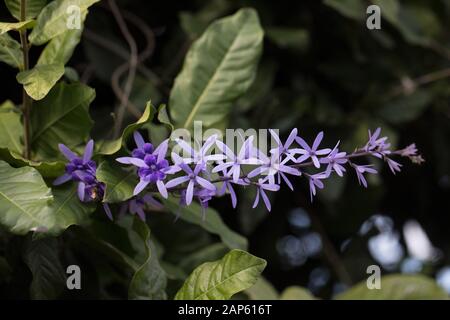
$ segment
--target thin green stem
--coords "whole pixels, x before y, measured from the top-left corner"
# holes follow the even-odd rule
[[[31,146],[30,113],[31,108],[32,104],[32,100],[27,93],[23,87],[22,110],[23,114],[24,134],[24,157],[30,160],[31,154]],[[27,39],[27,33],[26,29],[20,30],[20,36],[21,46],[23,53],[23,66],[22,71],[26,71],[29,70],[29,45]],[[25,22],[26,18],[26,0],[21,0],[20,15],[20,20]]]

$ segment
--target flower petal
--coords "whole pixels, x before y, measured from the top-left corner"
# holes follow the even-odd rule
[[[191,204],[193,199],[194,182],[195,181],[191,180],[188,185],[186,192],[186,205],[190,205]]]
[[[168,193],[165,185],[163,181],[159,180],[156,183],[158,190],[162,197],[166,199],[168,198]]]
[[[91,139],[86,145],[83,158],[83,163],[86,163],[92,158],[94,145],[94,141]]]
[[[141,134],[137,131],[136,130],[133,134],[134,139],[137,147],[140,148],[142,148],[144,146],[145,142]]]
[[[190,180],[191,179],[187,176],[181,176],[183,177],[178,177],[173,179],[169,181],[165,184],[166,188],[172,188],[178,185]]]
[[[134,190],[133,195],[135,195],[135,196],[139,194],[142,190],[144,190],[146,186],[151,182],[149,181],[147,181],[141,180],[136,186]]]
[[[72,176],[68,174],[63,174],[63,175],[54,180],[53,185],[56,186],[60,185],[72,179]]]
[[[58,147],[61,152],[67,159],[71,161],[79,157],[74,153],[67,147],[63,144],[58,144]]]

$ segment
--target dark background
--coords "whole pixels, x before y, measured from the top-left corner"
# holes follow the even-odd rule
[[[343,179],[331,179],[311,204],[308,187],[304,179],[296,180],[294,193],[285,187],[273,197],[273,210],[268,214],[262,207],[252,210],[253,196],[246,191],[239,195],[239,207],[235,212],[226,199],[219,199],[212,204],[231,227],[249,238],[250,252],[269,261],[264,276],[279,290],[291,285],[307,286],[316,296],[327,297],[366,277],[367,265],[378,264],[383,265],[383,274],[408,271],[412,262],[415,271],[434,276],[443,267],[450,264],[450,199],[449,153],[450,139],[449,79],[450,75],[450,0],[399,1],[395,19],[390,19],[388,10],[382,12],[381,30],[367,30],[365,9],[371,1],[312,1],[170,1],[145,1],[131,0],[117,2],[141,51],[149,50],[133,87],[132,102],[141,110],[150,98],[154,104],[167,103],[173,81],[181,67],[184,56],[192,41],[215,19],[233,13],[241,7],[252,6],[258,11],[266,36],[257,79],[248,94],[237,102],[230,118],[230,128],[279,128],[284,136],[295,126],[309,142],[320,130],[325,132],[325,144],[333,147],[338,139],[347,151],[363,145],[367,138],[367,130],[380,126],[396,146],[402,147],[414,141],[427,161],[420,166],[405,163],[402,172],[394,176],[385,168],[380,168],[382,174],[369,180],[370,187],[366,190],[359,186],[355,175],[351,172]],[[112,121],[110,114],[118,100],[112,88],[111,80],[116,69],[128,59],[128,48],[106,2],[102,1],[90,10],[82,41],[69,64],[84,82],[96,89],[97,97],[90,109],[96,124],[93,136],[108,136]],[[411,219],[417,220],[438,252],[433,258],[421,260],[408,251],[402,230],[405,222]],[[380,234],[398,235],[398,240],[392,240],[387,247],[376,246],[380,252],[389,255],[395,246],[403,248],[403,254],[387,264],[377,261],[368,249],[368,240]],[[0,101],[10,99],[20,104],[21,89],[14,80],[15,72],[5,65],[0,65],[1,84]],[[383,227],[372,226],[365,234],[358,233],[362,224],[376,214]],[[4,22],[9,15],[2,1],[0,5],[0,19]],[[38,56],[39,48],[32,55],[33,62]]]

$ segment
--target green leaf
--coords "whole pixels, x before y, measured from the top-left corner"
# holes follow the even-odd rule
[[[281,300],[315,300],[315,298],[307,289],[297,286],[292,286],[287,288],[282,292],[282,293],[280,297]]]
[[[309,32],[305,29],[294,28],[282,27],[272,27],[266,29],[267,36],[271,41],[281,48],[289,48],[299,50],[304,50],[308,47],[309,41]]]
[[[45,6],[47,4],[47,0],[27,0],[26,3],[26,19],[32,19],[36,17]],[[20,8],[21,4],[21,0],[5,0],[5,3],[7,7],[10,12],[17,20],[21,20]]]
[[[13,30],[18,31],[23,30],[21,29],[26,29],[30,28],[34,26],[35,22],[34,20],[29,20],[25,21],[12,23],[0,22],[0,35]]]
[[[246,290],[245,292],[250,299],[253,300],[278,300],[279,296],[278,292],[277,291],[270,282],[265,279],[264,277],[260,277],[255,284]]]
[[[118,164],[113,162],[103,161],[98,168],[96,176],[99,181],[103,182],[106,186],[104,198],[104,202],[112,203],[125,201],[133,197],[133,191],[138,182],[137,176],[134,170],[126,170]]]
[[[67,25],[70,19],[70,15],[75,13],[68,12],[68,8],[75,6],[80,9],[80,19],[85,16],[89,7],[100,0],[56,0],[47,5],[41,12],[37,18],[36,25],[29,37],[30,42],[34,45],[41,45],[54,38],[70,30]]]
[[[359,0],[324,0],[324,4],[332,8],[344,16],[352,19],[359,20],[364,20],[366,16],[367,5],[365,5],[363,1]]]
[[[422,275],[411,275],[393,274],[381,278],[381,289],[377,290],[372,290],[368,289],[366,281],[360,283],[346,291],[336,296],[335,299],[342,300],[426,300],[431,299],[435,300],[440,299],[448,299],[448,295],[434,280]]]
[[[167,283],[167,278],[165,272],[161,267],[158,260],[154,246],[150,239],[150,231],[147,225],[138,218],[134,219],[133,229],[144,243],[145,252],[144,255],[144,261],[135,272],[131,280],[129,288],[129,299],[149,299],[153,300],[157,299],[159,300],[168,298],[167,297],[165,290]]]
[[[87,140],[91,128],[93,123],[89,115],[88,109],[90,104],[95,99],[95,91],[87,86],[79,83],[71,84],[60,83],[52,89],[46,98],[34,104],[32,110],[31,116],[32,134],[32,149],[38,158],[43,159],[53,159],[61,157],[57,146],[60,142],[71,148],[83,143]]]
[[[2,34],[0,37],[0,61],[1,61],[11,66],[19,69],[23,68],[23,55],[20,44],[17,41],[7,34]]]
[[[10,104],[7,102],[0,106],[0,148],[4,148],[8,149],[13,152],[20,154],[22,152],[23,146],[21,140],[23,133],[23,129],[20,118],[20,114],[13,109],[10,109]]]
[[[252,9],[241,9],[235,15],[221,19],[211,24],[202,36],[194,42],[186,57],[182,71],[176,78],[170,97],[170,111],[175,127],[192,128],[194,120],[203,121],[203,126],[208,127],[227,118],[234,101],[244,94],[253,82],[256,72],[258,61],[262,51],[263,32],[256,12]]]
[[[420,89],[411,94],[407,96],[402,96],[391,101],[387,103],[379,109],[378,114],[383,118],[392,123],[397,124],[403,123],[417,119],[424,111],[428,107],[432,101],[432,95],[428,91]]]
[[[221,259],[217,261],[204,263],[195,269],[175,296],[175,300],[222,300],[231,298],[233,295],[246,289],[255,284],[266,265],[266,261],[241,250],[232,250]]]
[[[46,46],[41,54],[39,59],[36,65],[47,65],[56,63],[64,65],[69,61],[76,47],[80,41],[83,28],[80,29],[68,30],[56,37],[51,40]]]
[[[167,200],[163,199],[163,202],[166,208],[181,219],[199,226],[211,233],[218,235],[221,239],[223,243],[231,249],[247,249],[248,244],[247,239],[236,233],[230,229],[228,227],[222,220],[219,214],[213,208],[208,208],[207,210],[205,219],[203,219],[202,210],[201,206],[194,202],[188,206],[180,206],[178,200],[170,196]]]
[[[96,210],[96,204],[92,202],[90,203],[84,203],[79,200],[77,193],[77,185],[74,183],[67,183],[52,190],[54,198],[54,202],[51,205],[52,214],[55,218],[55,226],[50,233],[56,235],[62,232],[73,225],[83,225],[87,224],[91,215]]]
[[[31,231],[37,230],[44,231],[49,230],[53,227],[55,222],[54,217],[51,213],[50,203],[53,199],[51,192],[40,175],[37,170],[29,167],[19,168],[14,168],[5,162],[0,160],[0,212],[3,212],[0,216],[0,224],[6,228],[9,232],[16,234],[25,234]]]
[[[24,261],[32,272],[33,278],[30,288],[30,295],[32,299],[37,299],[41,300],[46,299],[57,299],[64,289],[66,281],[65,273],[59,258],[58,249],[58,241],[54,238],[47,238],[29,242],[24,253]]]
[[[64,73],[64,65],[57,63],[56,64],[44,65],[39,65],[30,70],[20,72],[16,77],[18,82],[23,85],[25,90],[29,96],[35,100],[40,100],[44,98],[63,75]]]
[[[200,249],[196,250],[192,253],[188,255],[184,255],[180,263],[180,267],[188,273],[191,273],[196,267],[205,262],[209,261],[213,261],[219,259],[225,255],[229,250],[224,244],[220,243],[217,243],[210,245]]]
[[[121,137],[115,140],[105,141],[99,148],[98,153],[105,155],[111,155],[119,151],[126,142],[129,137],[133,134],[133,132],[139,129],[144,125],[151,122],[153,119],[156,111],[151,102],[148,102],[145,110],[140,119],[136,122],[127,126],[123,132]]]

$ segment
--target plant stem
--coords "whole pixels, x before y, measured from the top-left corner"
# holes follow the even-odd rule
[[[22,110],[23,114],[24,132],[24,157],[29,160],[31,156],[31,141],[30,118],[30,111],[32,104],[32,100],[27,93],[23,87]],[[23,66],[22,71],[26,71],[29,70],[29,45],[27,39],[27,33],[26,29],[20,30],[20,37],[21,45],[23,53]],[[20,21],[26,21],[26,0],[21,0],[20,13]]]

